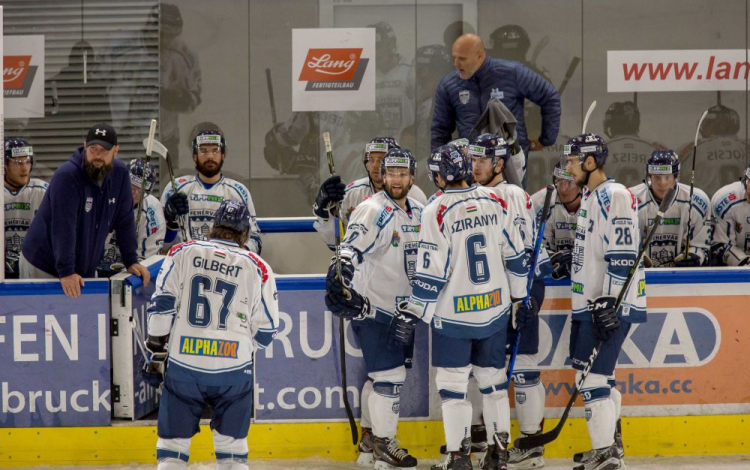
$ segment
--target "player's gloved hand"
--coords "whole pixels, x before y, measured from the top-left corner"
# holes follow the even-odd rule
[[[530,296],[528,306],[524,306],[523,299],[519,299],[513,302],[514,318],[514,327],[519,330],[532,325],[540,309],[540,308],[536,300]]]
[[[550,263],[552,264],[553,270],[551,275],[555,280],[561,279],[570,275],[572,260],[572,252],[568,250],[564,251],[559,251],[553,254],[550,258]]]
[[[325,301],[328,308],[333,315],[346,319],[361,320],[367,317],[371,311],[371,306],[368,298],[358,293],[351,287],[351,283],[354,273],[354,267],[350,259],[342,256],[341,261],[341,280],[338,275],[335,260],[330,264],[326,279],[326,292]]]
[[[709,258],[710,260],[710,266],[727,266],[724,260],[724,256],[726,249],[726,244],[722,243],[715,243],[711,245]]]
[[[167,357],[167,344],[168,336],[161,336],[157,337],[149,335],[145,343],[147,353],[148,357],[143,360],[139,368],[141,376],[145,382],[157,389],[163,381],[164,375],[165,364]]]
[[[387,342],[390,344],[408,346],[414,343],[414,332],[420,319],[408,310],[409,302],[405,300],[399,303],[395,311],[389,326]]]
[[[698,267],[701,265],[701,261],[697,254],[693,253],[689,253],[687,257],[682,253],[674,259],[675,267],[683,268],[688,267]]]
[[[332,175],[322,183],[319,189],[313,208],[314,213],[319,217],[326,219],[330,216],[329,212],[332,205],[344,199],[346,185],[342,182],[339,175]]]
[[[176,222],[179,217],[188,214],[189,210],[188,198],[186,194],[178,192],[169,196],[164,207],[164,213],[168,228],[176,228],[177,224]]]
[[[612,296],[602,296],[588,304],[588,310],[591,312],[593,321],[599,338],[603,341],[608,340],[620,326],[620,323],[615,310],[616,301],[616,297]]]

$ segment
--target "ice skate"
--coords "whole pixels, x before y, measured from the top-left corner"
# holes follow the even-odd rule
[[[374,462],[373,452],[374,440],[371,428],[366,428],[362,427],[361,437],[359,445],[359,455],[357,461],[357,466],[367,467],[371,467]]]
[[[455,452],[448,452],[445,460],[431,467],[431,470],[473,470],[473,466],[469,452],[470,452],[471,442],[470,438],[466,438],[462,442],[460,450]]]
[[[544,467],[544,458],[543,460],[544,449],[543,445],[529,449],[521,449],[517,447],[514,447],[509,450],[508,467],[510,469],[518,470],[525,469],[534,469]]]
[[[400,447],[396,439],[374,437],[373,446],[374,468],[377,470],[389,470],[399,468],[414,469],[417,465],[417,459],[407,453],[408,452]]]
[[[481,467],[482,470],[506,470],[508,467],[508,460],[509,456],[508,447],[509,437],[508,433],[502,432],[504,433],[495,433],[493,437],[493,444],[489,446],[486,456]]]
[[[574,467],[574,470],[615,470],[623,468],[621,459],[618,456],[617,448],[613,445],[606,448],[591,450],[574,456],[574,461],[577,456],[581,456],[581,464]]]

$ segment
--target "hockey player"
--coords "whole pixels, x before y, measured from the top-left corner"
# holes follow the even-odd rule
[[[719,189],[710,201],[716,222],[711,248],[712,252],[717,254],[718,264],[725,264],[729,266],[748,266],[750,262],[750,183],[750,165],[746,170],[741,180]]]
[[[250,215],[250,233],[247,245],[251,251],[260,254],[262,246],[259,229],[256,222],[255,210],[250,193],[242,183],[222,176],[221,170],[226,156],[226,141],[223,134],[216,130],[200,131],[193,141],[193,159],[196,166],[197,174],[180,177],[176,179],[177,190],[176,194],[170,184],[166,187],[161,198],[167,223],[167,229],[165,237],[165,244],[172,244],[179,232],[178,218],[182,216],[189,240],[207,240],[213,223],[214,213],[224,200],[241,200],[248,208]]]
[[[702,265],[708,257],[708,236],[710,228],[705,222],[709,211],[709,199],[701,189],[694,187],[692,204],[688,203],[690,196],[690,186],[679,182],[680,163],[676,153],[671,150],[657,151],[653,152],[646,165],[646,181],[629,189],[637,199],[639,224],[641,235],[644,239],[653,224],[654,218],[661,202],[670,188],[676,189],[674,199],[665,213],[646,252],[650,259],[653,267],[697,267]],[[689,255],[685,257],[685,242],[690,239]],[[690,209],[692,214],[687,214]]]
[[[708,194],[715,194],[719,189],[736,181],[737,176],[743,172],[747,163],[746,159],[750,148],[746,140],[738,137],[740,127],[740,118],[737,111],[722,104],[718,104],[709,108],[706,116],[699,130],[701,137],[698,141],[696,152],[696,186],[701,188]],[[682,162],[690,167],[693,154],[694,141],[685,145],[679,153]],[[705,162],[707,170],[702,170],[701,165]]]
[[[469,172],[465,158],[454,145],[437,147],[428,160],[428,168],[435,184],[444,193],[426,207],[423,214],[416,271],[409,300],[401,302],[397,308],[389,333],[392,340],[411,343],[416,323],[421,319],[432,326],[432,364],[436,369],[436,383],[441,399],[448,458],[432,469],[471,469],[469,432],[472,419],[472,405],[466,398],[469,376],[472,370],[482,392],[484,421],[491,431],[494,445],[498,446],[497,459],[490,468],[507,468],[510,416],[505,365],[506,329],[512,310],[512,302],[525,296],[528,262],[520,232],[509,218],[506,201],[490,190],[468,185],[465,180]]]
[[[555,166],[552,180],[555,190],[552,196],[549,217],[545,227],[544,244],[548,252],[553,270],[551,274],[554,279],[561,279],[570,275],[573,248],[575,237],[577,214],[581,201],[581,190],[576,184],[571,173],[563,168],[559,161]],[[537,211],[537,221],[541,216],[541,212],[546,190],[544,188],[530,197]]]
[[[362,201],[383,189],[383,181],[380,171],[383,158],[390,149],[400,149],[398,142],[392,137],[374,137],[365,147],[363,158],[363,163],[367,172],[367,177],[356,180],[345,185],[339,175],[332,176],[323,182],[319,190],[313,210],[317,219],[314,226],[332,251],[334,248],[334,221],[331,212],[336,202],[341,202],[342,219],[347,223],[352,212]],[[425,204],[427,199],[422,190],[416,185],[412,185],[408,195],[421,204]]]
[[[571,281],[572,301],[572,320],[570,338],[570,354],[577,381],[599,339],[603,341],[603,345],[586,378],[581,391],[593,450],[573,456],[579,470],[605,470],[622,468],[621,450],[615,439],[621,405],[620,394],[609,380],[613,375],[618,355],[632,324],[646,322],[645,274],[642,265],[638,267],[632,284],[619,309],[615,311],[616,299],[636,258],[640,243],[637,208],[634,196],[622,185],[607,177],[604,168],[608,155],[607,145],[602,138],[594,134],[583,134],[571,139],[565,147],[566,168],[573,176],[577,185],[584,188],[576,226],[576,235],[573,251]]]
[[[131,160],[129,167],[132,192],[136,214],[135,218],[138,222],[138,211],[141,211],[140,224],[136,229],[137,241],[137,252],[139,261],[157,254],[163,245],[166,228],[163,209],[159,200],[154,196],[150,194],[156,179],[155,167],[141,158]],[[122,258],[116,243],[115,232],[111,231],[105,244],[104,253],[97,271],[100,277],[109,277],[122,268]],[[143,200],[143,208],[139,208],[141,190],[146,191]]]
[[[530,308],[523,311],[529,314],[527,318],[517,318],[518,325],[509,324],[508,336],[508,353],[513,346],[517,326],[521,335],[513,376],[515,394],[515,405],[521,433],[531,435],[541,432],[544,414],[545,390],[541,381],[539,367],[537,363],[539,322],[538,315],[539,309],[544,299],[544,278],[550,267],[546,249],[540,252],[539,274],[533,284]],[[478,136],[472,144],[468,146],[468,155],[471,159],[473,177],[477,183],[489,188],[506,201],[509,218],[520,231],[524,248],[528,254],[533,253],[536,234],[536,214],[529,195],[522,188],[507,183],[503,176],[503,169],[511,155],[512,147],[500,136],[486,133]],[[544,447],[523,450],[511,449],[508,463],[513,464],[511,468],[537,468],[544,465],[543,457]],[[485,459],[485,467],[489,468],[496,446],[491,446],[489,457]],[[481,404],[472,402],[472,408],[481,406]],[[472,442],[475,433],[472,425]],[[474,419],[482,419],[475,414]],[[473,441],[472,448],[477,447]]]
[[[608,145],[610,154],[607,165],[609,175],[617,181],[627,187],[636,186],[641,180],[643,166],[653,151],[663,149],[663,145],[646,141],[639,137],[640,125],[640,113],[636,103],[632,101],[613,102],[606,111],[603,124],[605,134],[610,138]]]
[[[20,278],[19,269],[19,261],[21,253],[21,245],[33,218],[42,201],[48,187],[48,183],[30,176],[34,165],[33,148],[26,140],[20,138],[6,138],[4,144],[4,157],[5,175],[4,180],[5,260],[5,279],[16,279]]]
[[[225,200],[217,208],[208,241],[194,240],[171,247],[158,276],[157,287],[148,308],[148,334],[146,346],[150,353],[143,375],[148,382],[157,387],[162,377],[158,371],[167,352],[169,359],[166,368],[158,418],[157,460],[159,470],[185,469],[190,455],[190,440],[199,430],[199,422],[205,405],[211,407],[214,448],[220,470],[248,470],[246,463],[248,451],[247,438],[253,404],[253,354],[257,349],[267,347],[275,336],[278,325],[277,291],[273,271],[259,256],[243,248],[250,235],[251,215],[242,201]]]
[[[387,343],[388,329],[397,301],[408,296],[417,260],[420,221],[423,205],[406,195],[413,184],[416,171],[416,162],[410,151],[391,148],[382,161],[381,167],[384,189],[361,203],[352,214],[341,249],[341,272],[343,279],[338,279],[336,262],[328,270],[326,304],[335,315],[357,320],[351,324],[359,340],[373,392],[363,405],[368,407],[372,430],[363,430],[367,441],[372,440],[372,454],[360,445],[361,456],[357,463],[366,464],[369,456],[374,457],[375,469],[402,468],[416,468],[417,460],[400,447],[395,439],[399,414],[399,396],[406,377],[407,348],[402,344]],[[354,278],[354,269],[359,269],[360,275]]]

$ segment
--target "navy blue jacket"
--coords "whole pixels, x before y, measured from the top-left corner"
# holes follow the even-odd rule
[[[59,278],[65,277],[75,273],[83,277],[94,277],[97,266],[102,257],[107,234],[114,228],[124,264],[128,267],[137,262],[137,249],[130,178],[127,166],[115,158],[113,162],[113,169],[104,181],[101,188],[86,175],[84,168],[85,150],[80,146],[69,160],[59,167],[55,173],[38,211],[33,219],[22,245],[23,256],[35,267]]]
[[[544,78],[520,63],[488,57],[472,77],[467,80],[460,79],[458,71],[453,71],[441,80],[436,90],[434,111],[431,129],[431,145],[432,149],[445,144],[452,140],[451,135],[457,126],[460,138],[468,138],[470,132],[487,106],[494,92],[514,115],[518,123],[517,130],[518,139],[526,155],[529,151],[529,144],[524,117],[524,100],[528,99],[541,107],[542,121],[542,135],[538,136],[542,145],[547,146],[556,142],[560,123],[561,105],[559,96],[555,88]]]

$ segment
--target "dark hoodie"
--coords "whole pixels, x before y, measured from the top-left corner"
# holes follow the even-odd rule
[[[115,157],[112,170],[100,187],[87,176],[84,167],[85,150],[80,146],[69,160],[59,167],[55,173],[38,211],[33,219],[22,245],[23,256],[35,267],[59,278],[65,277],[75,273],[83,277],[94,277],[98,263],[102,257],[107,234],[114,228],[124,264],[128,267],[137,262],[135,225],[128,167]]]

